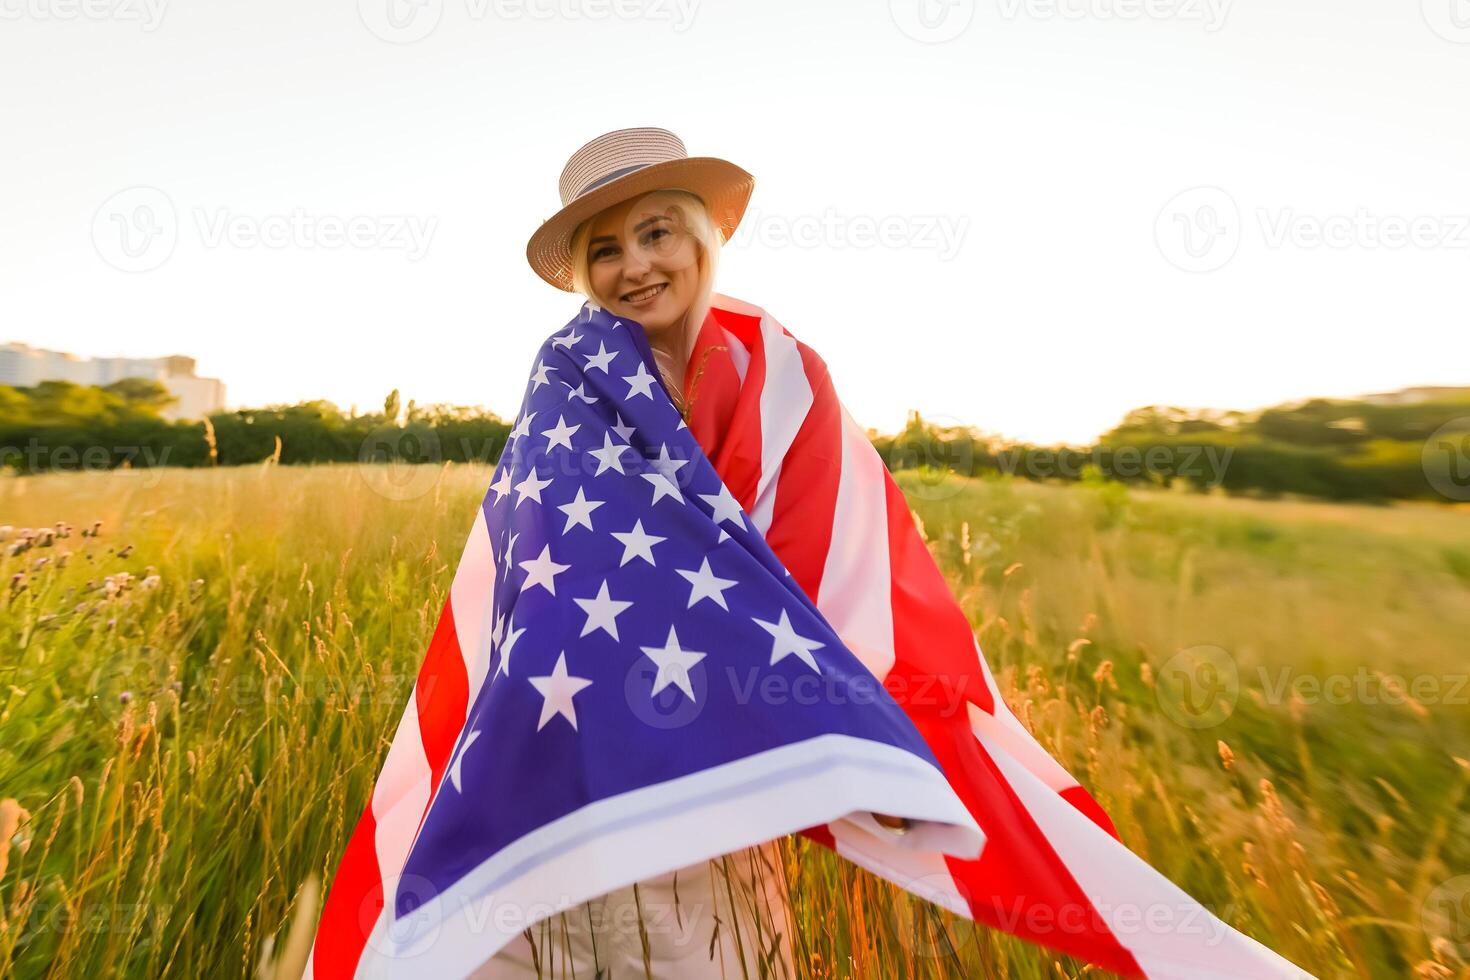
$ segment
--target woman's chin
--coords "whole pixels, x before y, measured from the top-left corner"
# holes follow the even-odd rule
[[[671,305],[661,297],[658,301],[646,309],[625,309],[617,315],[634,320],[642,325],[647,333],[653,334],[668,328],[679,318],[669,311]]]

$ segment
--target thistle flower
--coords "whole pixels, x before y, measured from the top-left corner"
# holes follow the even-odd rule
[[[161,580],[160,576],[156,574],[150,574],[143,578],[139,584],[139,588],[143,590],[151,590],[155,588],[160,584]]]

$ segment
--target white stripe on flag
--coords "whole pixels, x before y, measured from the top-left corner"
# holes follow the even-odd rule
[[[496,576],[496,565],[483,507],[477,507],[475,522],[470,533],[451,587],[450,607],[468,683],[468,705],[473,703],[488,671],[491,640],[491,612]]]
[[[893,612],[891,602],[891,573],[883,462],[844,406],[841,410],[840,478],[834,507],[831,539],[818,592],[817,607],[845,643],[881,683],[895,662]]]
[[[761,471],[751,518],[763,536],[769,531],[779,482],[780,465],[813,403],[813,396],[797,344],[773,317],[763,315],[760,322],[765,366],[765,376],[760,395],[760,419],[762,434]]]
[[[431,771],[422,745],[416,697],[411,694],[373,793],[372,806],[376,826],[375,845],[381,879],[389,888],[401,871],[430,797]]]
[[[722,328],[722,332],[729,350],[729,354],[734,365],[740,380],[743,384],[747,372],[750,358],[749,352],[741,340],[729,331]]]
[[[976,654],[982,667],[985,682],[993,698],[994,714],[988,713],[972,702],[967,708],[972,729],[976,734],[1002,746],[1009,754],[1054,791],[1060,792],[1079,786],[1078,781],[1039,744],[1014,715],[1003,698],[985,657],[976,640]]]
[[[1311,977],[1254,940],[1232,929],[1045,785],[1008,752],[1004,744],[980,734],[980,740],[1098,914],[1122,946],[1128,949],[1150,980],[1225,980]],[[1056,919],[1058,930],[1066,927],[1065,913],[1089,918],[1093,911],[1060,909]]]

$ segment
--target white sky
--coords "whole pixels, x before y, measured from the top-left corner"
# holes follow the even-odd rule
[[[861,424],[895,430],[908,409],[1030,441],[1090,440],[1133,407],[1154,403],[1247,408],[1298,397],[1470,382],[1466,289],[1470,276],[1470,1],[1456,0],[921,0],[792,3],[779,0],[213,0],[0,0],[0,337],[92,355],[186,353],[227,383],[232,407],[319,397],[371,410],[393,386],[421,402],[476,403],[513,414],[538,342],[572,316],[578,301],[543,284],[523,261],[526,237],[558,207],[556,180],[568,154],[590,138],[623,125],[660,125],[678,132],[694,155],[726,156],[758,177],[751,212],[723,259],[719,290],[765,307],[828,360],[840,395]],[[365,242],[332,248],[309,233],[351,218],[367,219]],[[247,237],[297,212],[308,231],[268,246]],[[146,219],[177,235],[124,240],[117,218]],[[890,242],[858,247],[862,220],[890,222]],[[1415,242],[1384,247],[1413,218]],[[784,232],[816,231],[816,243],[785,242]]]

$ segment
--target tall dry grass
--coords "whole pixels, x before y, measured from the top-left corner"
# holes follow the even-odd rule
[[[416,672],[489,469],[466,466],[407,473],[385,467],[254,468],[116,472],[0,480],[0,605],[0,976],[246,976],[299,960],[319,884],[327,882],[368,791]],[[1100,798],[1132,848],[1232,923],[1321,976],[1469,976],[1470,910],[1457,914],[1455,876],[1470,873],[1470,710],[1448,688],[1470,668],[1470,517],[1461,511],[1263,503],[1123,492],[1118,486],[1051,488],[1007,481],[938,482],[907,473],[902,482],[1018,716]],[[801,965],[815,977],[1056,977],[1089,971],[934,909],[800,840],[783,844]],[[1235,669],[1238,691],[1201,716],[1170,678],[1214,652]],[[1362,673],[1377,693],[1344,701],[1291,693],[1291,682]],[[1438,692],[1396,688],[1396,677],[1439,679]]]

